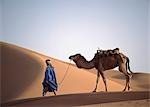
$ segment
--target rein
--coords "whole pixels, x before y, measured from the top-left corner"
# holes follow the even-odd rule
[[[69,67],[71,63],[71,59],[70,61],[67,68],[65,73],[62,79],[58,84],[59,85],[61,85],[65,78],[69,70]]]

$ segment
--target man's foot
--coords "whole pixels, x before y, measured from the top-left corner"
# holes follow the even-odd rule
[[[53,91],[55,95],[56,95],[55,91]]]
[[[42,95],[45,96],[45,92],[43,92]]]

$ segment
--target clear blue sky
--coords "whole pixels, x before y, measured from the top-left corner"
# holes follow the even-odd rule
[[[150,53],[148,45],[150,31],[149,30],[148,23],[150,23],[149,19],[150,19],[148,12],[150,4],[149,0],[0,0],[0,35],[2,35],[2,41],[4,41],[18,45],[23,47],[28,48],[46,55],[65,61],[69,61],[68,57],[72,54],[79,53],[85,56],[88,60],[92,59],[98,47],[101,49],[112,49],[118,47],[125,54],[130,58],[130,65],[133,71],[143,71],[147,72],[150,71],[150,63],[149,65],[150,57]]]

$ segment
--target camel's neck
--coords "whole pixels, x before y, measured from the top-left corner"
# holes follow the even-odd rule
[[[91,69],[95,67],[95,62],[94,57],[91,61],[87,61],[83,56],[80,58],[80,60],[75,61],[75,62],[78,68],[79,67],[80,68]]]

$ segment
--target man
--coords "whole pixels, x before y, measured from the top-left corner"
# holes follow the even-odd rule
[[[46,95],[47,91],[52,92],[56,95],[55,90],[57,91],[58,85],[57,87],[57,82],[54,70],[54,68],[51,64],[49,59],[48,59],[44,62],[46,62],[47,68],[46,66],[45,77],[43,83],[42,82],[43,88],[43,96]]]

